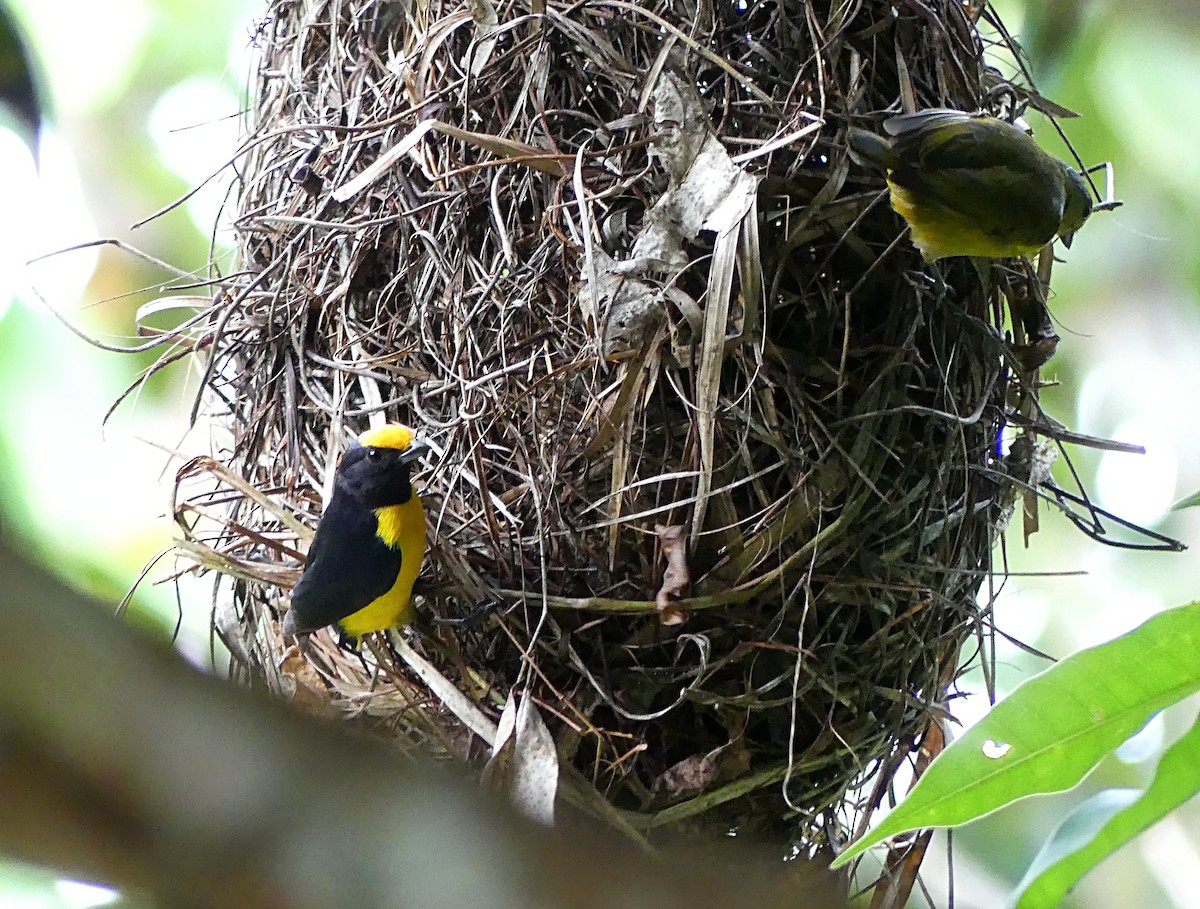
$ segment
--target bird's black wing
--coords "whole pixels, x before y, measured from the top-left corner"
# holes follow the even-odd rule
[[[366,606],[389,590],[395,582],[402,560],[400,551],[387,546],[376,534],[377,522],[373,512],[345,494],[336,492],[320,522],[302,577],[292,592],[291,609],[293,632],[304,632],[330,625]]]

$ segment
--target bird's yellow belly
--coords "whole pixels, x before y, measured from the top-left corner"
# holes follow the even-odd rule
[[[1034,255],[1041,250],[1041,244],[1032,246],[1007,238],[1001,238],[983,231],[979,221],[938,205],[918,202],[907,189],[889,180],[892,207],[909,223],[912,240],[927,261],[931,262],[951,256],[968,256],[992,258],[1003,258]]]
[[[397,581],[389,591],[361,609],[342,619],[339,624],[350,635],[361,636],[372,632],[406,624],[412,621],[413,615],[411,600],[411,591],[412,583],[403,584],[403,569],[397,577]]]
[[[414,616],[411,598],[413,585],[421,567],[425,549],[425,523],[423,507],[419,498],[414,494],[409,501],[401,505],[387,507],[375,510],[378,523],[377,535],[389,546],[401,550],[402,560],[395,582],[388,591],[364,607],[340,620],[339,624],[350,635],[359,636],[411,622]]]

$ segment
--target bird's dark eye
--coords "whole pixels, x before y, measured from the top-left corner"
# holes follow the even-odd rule
[[[367,449],[367,455],[369,460],[374,461],[378,461],[381,457],[381,451],[377,448],[372,447]]]

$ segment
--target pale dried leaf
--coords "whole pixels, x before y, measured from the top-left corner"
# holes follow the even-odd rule
[[[625,273],[621,265],[599,248],[591,248],[588,264],[581,271],[583,279],[577,291],[581,307],[596,318],[603,327],[603,349],[606,357],[641,347],[644,340],[655,331],[664,318],[662,292],[651,284]]]
[[[512,757],[515,746],[515,733],[517,709],[515,692],[510,691],[496,729],[496,733],[491,745],[491,753],[481,775],[482,784],[498,792],[506,793],[511,774]]]
[[[553,826],[555,801],[559,775],[558,757],[554,742],[531,697],[522,695],[519,702],[511,691],[498,726],[492,754],[486,766],[483,778],[485,784],[502,793],[515,808],[527,817],[546,826]]]
[[[477,78],[490,61],[497,43],[496,34],[499,22],[497,12],[490,0],[470,0],[469,5],[475,24],[478,37],[472,48],[471,65],[471,75]]]
[[[662,583],[655,600],[661,622],[665,625],[681,624],[685,618],[685,614],[674,599],[682,596],[691,582],[687,559],[687,543],[686,528],[681,525],[656,525],[655,530],[667,564],[664,571]]]
[[[662,75],[654,90],[656,137],[654,148],[670,178],[670,187],[647,214],[645,226],[637,238],[627,268],[639,270],[683,267],[689,260],[683,244],[695,238],[701,229],[724,233],[737,227],[750,210],[757,193],[758,179],[735,165],[721,143],[713,136],[705,108],[695,89],[679,76],[669,71]]]

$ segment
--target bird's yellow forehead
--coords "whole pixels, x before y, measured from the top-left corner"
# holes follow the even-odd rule
[[[408,427],[398,424],[388,424],[381,427],[365,431],[358,438],[359,444],[365,447],[388,448],[404,451],[408,449],[415,437],[414,431]]]

